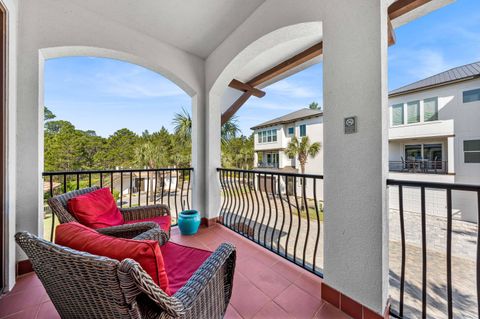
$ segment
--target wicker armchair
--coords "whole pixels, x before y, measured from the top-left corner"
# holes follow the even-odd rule
[[[48,204],[61,223],[66,223],[75,221],[78,222],[74,216],[67,210],[67,204],[68,200],[77,196],[101,189],[97,186],[87,188],[73,191],[52,197],[48,199]],[[167,205],[159,204],[149,206],[126,208],[119,208],[125,221],[129,221],[145,219],[160,216],[170,216],[170,211]],[[140,222],[138,223],[121,225],[99,229],[96,230],[104,234],[119,237],[128,238],[132,238],[149,229],[153,229],[159,226],[153,222]],[[168,234],[170,237],[170,230],[168,230]]]
[[[74,250],[48,242],[26,232],[18,232],[14,238],[30,259],[37,274],[61,317],[70,319],[113,318],[177,318],[214,319],[223,317],[231,297],[236,256],[235,248],[230,244],[222,243],[183,286],[174,295],[169,296],[160,289],[138,263],[130,259],[119,261]],[[167,239],[160,239],[160,244],[164,243]]]

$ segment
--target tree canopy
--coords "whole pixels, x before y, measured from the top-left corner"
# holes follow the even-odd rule
[[[161,127],[159,131],[151,133],[146,130],[140,135],[126,128],[119,129],[107,138],[97,135],[94,130],[79,130],[70,122],[58,119],[46,106],[44,112],[44,171],[72,171],[79,170],[129,168],[140,168],[191,167],[191,127],[192,123],[190,114],[184,109],[173,118],[174,132],[170,133],[165,127]],[[253,137],[239,136],[240,132],[235,118],[222,127],[222,162],[225,167],[251,168],[253,164]]]

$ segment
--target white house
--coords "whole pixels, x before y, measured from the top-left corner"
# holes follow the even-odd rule
[[[300,138],[304,136],[309,136],[311,143],[318,142],[323,143],[323,112],[320,110],[314,110],[305,108],[285,115],[252,127],[255,135],[254,150],[254,167],[276,169],[283,171],[300,172],[300,163],[294,158],[289,158],[285,151],[292,137]],[[305,167],[305,171],[311,174],[323,174],[323,154],[321,153],[314,158],[309,158]]]
[[[433,182],[444,182],[464,184],[480,184],[480,126],[478,122],[480,118],[480,61],[448,70],[389,92],[389,178],[394,179]],[[252,127],[255,134],[255,157],[254,166],[260,169],[265,168],[299,172],[299,166],[294,159],[289,159],[284,151],[293,136],[309,136],[311,141],[323,143],[323,112],[317,110],[303,109]],[[475,207],[466,206],[465,203],[474,203],[472,199],[464,198],[466,194],[457,192],[452,195],[457,218],[468,221],[476,221],[476,212]],[[444,191],[426,190],[428,211],[436,214],[443,214],[446,207]],[[323,148],[316,158],[308,158],[305,174],[323,174]],[[412,211],[420,211],[420,199],[414,194],[407,194],[406,209]],[[391,190],[390,195],[391,207],[395,208],[398,204],[397,193]]]
[[[389,162],[390,170],[389,177],[393,179],[438,182],[452,182],[460,184],[478,184],[480,180],[480,117],[480,61],[454,68],[391,91],[389,95],[389,113],[390,117],[389,138]],[[457,212],[457,217],[469,221],[476,221],[477,217],[476,207],[469,207],[464,204],[469,202],[462,192],[453,192],[453,205]],[[435,195],[435,191],[429,189],[431,206],[434,205],[433,210],[440,212],[446,208],[445,196],[441,194]],[[420,210],[420,202],[411,200],[409,210]],[[395,199],[395,193],[390,196]]]

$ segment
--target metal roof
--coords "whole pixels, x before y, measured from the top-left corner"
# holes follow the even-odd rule
[[[323,110],[317,110],[306,108],[304,108],[274,119],[260,124],[253,127],[250,129],[255,130],[261,128],[280,124],[284,124],[294,122],[303,119],[314,117],[318,117],[323,115]]]
[[[480,61],[469,64],[457,67],[451,69],[432,76],[407,85],[391,91],[390,90],[389,97],[397,96],[418,91],[424,90],[457,82],[469,80],[480,77]]]

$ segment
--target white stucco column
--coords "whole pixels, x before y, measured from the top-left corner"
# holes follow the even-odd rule
[[[203,215],[206,209],[205,190],[205,155],[206,135],[205,131],[206,127],[206,111],[204,95],[202,94],[198,94],[192,97],[192,167],[194,168],[192,184],[192,208],[199,211]]]
[[[455,145],[454,140],[455,142],[455,137],[453,136],[449,136],[447,139],[447,152],[448,170],[448,174],[454,174],[455,172]]]
[[[256,152],[254,152],[254,156],[253,167],[257,167],[258,165],[258,153]]]
[[[386,304],[388,288],[388,217],[386,203],[386,185],[388,148],[387,133],[388,128],[387,113],[387,12],[386,1],[381,0],[361,1],[339,0],[327,5],[324,23],[324,140],[325,229],[324,272],[325,283],[360,303],[379,313],[383,312]],[[351,116],[357,116],[357,132],[352,134],[344,134],[344,119]]]
[[[206,129],[205,158],[205,178],[206,210],[202,216],[206,218],[211,219],[219,216],[221,201],[221,191],[217,168],[221,168],[221,98],[213,94],[210,94],[207,102]]]

